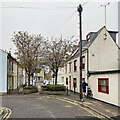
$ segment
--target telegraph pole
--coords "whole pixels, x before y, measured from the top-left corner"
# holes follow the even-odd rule
[[[80,39],[79,49],[80,59],[80,101],[83,101],[82,88],[82,23],[81,19],[82,21],[82,16],[81,16],[83,8],[82,7],[80,3],[79,6],[77,10],[78,10],[79,14],[79,23],[80,29],[79,30],[80,34],[79,32],[80,37],[79,35]]]

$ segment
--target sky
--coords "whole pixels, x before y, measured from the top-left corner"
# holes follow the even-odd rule
[[[42,36],[46,38],[55,37],[59,37],[62,33],[63,38],[69,38],[74,35],[74,39],[79,39],[79,18],[77,10],[78,5],[81,3],[83,8],[82,15],[82,39],[86,39],[86,35],[90,32],[95,32],[105,25],[105,12],[104,7],[100,6],[109,2],[100,2],[102,1],[96,2],[97,1],[89,2],[86,1],[80,2],[80,0],[74,0],[74,2],[71,0],[66,1],[66,0],[57,1],[49,0],[49,2],[46,0],[42,1],[38,0],[9,0],[5,0],[0,2],[0,27],[1,25],[0,29],[0,49],[7,50],[7,51],[11,50],[13,55],[15,50],[15,46],[13,44],[11,40],[14,31],[18,32],[19,31],[28,31],[28,33],[33,34],[42,34]],[[106,11],[106,26],[108,30],[114,31],[118,31],[118,3],[116,2],[111,2],[110,0],[110,4],[107,6]]]

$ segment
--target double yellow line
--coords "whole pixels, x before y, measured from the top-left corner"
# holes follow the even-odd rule
[[[2,107],[2,108],[6,113],[2,118],[1,120],[7,120],[10,116],[12,112],[11,109],[10,109],[6,107]]]
[[[98,116],[95,114],[90,110],[85,107],[82,106],[77,103],[67,100],[59,98],[55,98],[55,99],[67,102],[72,104],[78,106],[86,111],[96,117],[102,120],[104,120],[104,118],[100,116]]]

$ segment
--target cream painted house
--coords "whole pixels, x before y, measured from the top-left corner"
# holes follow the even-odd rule
[[[64,66],[60,66],[62,67],[59,67],[57,80],[57,83],[64,83]]]
[[[65,79],[64,77],[65,81],[64,79],[64,85],[65,85],[67,86],[69,90],[74,91],[75,88],[75,91],[79,93],[80,89],[80,83],[79,85],[80,81],[80,72],[79,68],[80,64],[79,52],[77,50],[76,53],[65,63],[64,67],[65,73],[64,72]],[[83,80],[84,78],[87,83],[87,64],[84,64],[87,63],[87,50],[83,50],[83,63],[82,70]]]
[[[33,79],[37,82],[38,80],[38,82],[42,81],[40,82],[44,81],[44,73],[45,71],[43,67],[41,70],[36,70],[36,71],[33,75]]]
[[[120,84],[120,78],[119,80],[120,74],[120,53],[119,55],[120,49],[116,43],[116,33],[118,33],[113,31],[109,31],[104,27],[97,32],[92,32],[87,35],[87,38],[86,43],[83,47],[82,49],[83,53],[82,52],[83,59],[82,64],[82,79],[85,79],[86,82],[88,82],[88,85],[92,91],[93,97],[93,98],[112,104],[118,106],[120,106],[120,94],[119,90]],[[77,93],[78,92],[79,92],[80,81],[80,77],[79,64],[80,63],[79,56],[79,50],[76,50],[72,56],[66,63],[64,66],[65,74],[65,85],[68,86],[69,90],[74,90],[74,86]]]
[[[119,100],[120,100],[119,96],[120,78],[119,80],[120,72],[120,53],[119,55],[120,49],[116,43],[115,35],[116,33],[111,31],[107,31],[105,27],[103,27],[99,32],[95,39],[92,42],[89,46],[88,50],[89,55],[88,53],[89,63],[88,61],[89,68],[88,72],[89,76],[89,81],[88,83],[90,88],[91,88],[93,95],[94,98],[101,100],[114,105],[120,106]]]

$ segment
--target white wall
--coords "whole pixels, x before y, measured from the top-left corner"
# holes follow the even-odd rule
[[[64,79],[63,81],[64,75],[64,67],[60,67],[58,71],[57,83],[64,83]]]
[[[92,93],[94,98],[107,102],[118,106],[118,74],[108,74],[104,75],[106,74],[102,74],[100,75],[91,75],[89,78],[89,82],[88,82],[90,89],[91,87]],[[108,78],[109,80],[109,94],[104,93],[100,92],[98,92],[98,78]],[[119,105],[120,107],[120,104]]]
[[[104,28],[97,37],[94,41],[89,48],[89,71],[99,71],[114,70],[118,70],[118,61],[119,63],[118,56],[118,51],[119,51],[118,47],[112,39],[108,32],[107,33],[105,28]],[[107,38],[108,39],[104,40],[105,35],[104,37],[105,32],[107,34]],[[94,54],[94,56],[91,55]]]
[[[73,60],[69,60],[66,64],[67,64],[67,73],[63,72],[65,73],[64,77],[65,76],[64,80],[64,84],[69,87],[67,88],[70,90],[69,76],[71,76],[71,90],[74,91],[73,83],[73,79],[76,78],[77,80],[77,88],[76,86],[75,91],[79,93],[80,91],[80,68],[79,70],[80,66],[80,58],[78,55],[77,57],[72,59]],[[87,50],[83,52],[83,56],[85,56],[85,70],[82,71],[83,76],[82,77],[83,79],[84,77],[87,83]],[[77,60],[77,69],[74,73],[74,61]],[[71,72],[69,72],[69,64],[71,61]],[[66,78],[68,78],[68,85],[66,85]],[[65,70],[65,65],[64,67],[64,72]]]
[[[103,29],[99,34],[95,40],[93,42],[89,48],[89,71],[105,71],[120,70],[119,67],[120,60],[119,59],[119,55],[120,51],[118,47],[113,40],[109,34],[104,27]],[[110,74],[106,73],[108,74],[104,74],[94,75],[92,74],[89,78],[89,85],[92,90],[93,94],[93,97],[100,100],[116,105],[118,105],[118,83],[119,85],[118,80],[118,73],[114,74]],[[105,93],[98,92],[98,78],[108,78],[109,80],[109,94],[105,94]],[[107,35],[107,39],[103,39],[105,38],[105,32]],[[91,55],[95,54],[94,55],[94,56]]]

